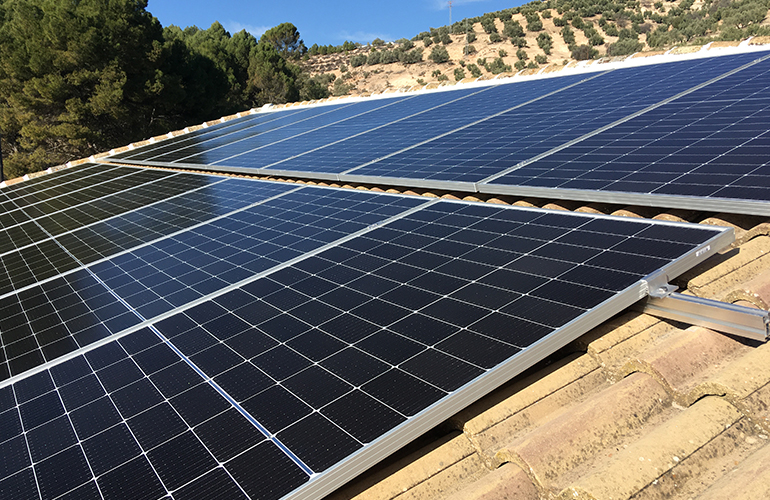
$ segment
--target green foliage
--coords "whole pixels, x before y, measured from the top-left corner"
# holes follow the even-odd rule
[[[338,96],[347,95],[353,86],[345,84],[341,78],[339,78],[334,81],[333,88],[333,95]]]
[[[381,47],[385,45],[385,43],[382,39],[378,38],[375,38],[371,43],[372,46],[377,47]]]
[[[346,73],[348,70],[347,66],[345,64],[341,64],[339,69],[341,73]]]
[[[448,33],[442,33],[439,38],[441,43],[444,45],[448,45],[452,43],[452,39]]]
[[[585,23],[583,19],[579,16],[575,16],[574,18],[573,16],[571,23],[574,28],[578,29],[582,29],[585,27]]]
[[[546,55],[542,54],[537,54],[535,57],[535,62],[538,64],[545,64],[547,63],[547,59]]]
[[[455,68],[454,73],[454,77],[455,81],[459,81],[465,78],[465,71],[461,68]]]
[[[401,49],[405,50],[409,50],[413,48],[414,48],[414,43],[406,38],[402,38],[396,41],[396,43],[398,43]]]
[[[539,14],[535,12],[530,15],[526,16],[527,24],[527,31],[536,32],[544,30],[543,29],[542,19],[541,21]]]
[[[602,27],[606,35],[611,36],[619,36],[619,31],[614,23],[608,22]]]
[[[503,34],[509,38],[513,38],[524,37],[525,33],[524,29],[518,21],[511,21],[504,24]]]
[[[550,55],[553,43],[552,37],[546,33],[540,33],[537,38],[537,44],[543,51],[546,55]]]
[[[463,54],[466,55],[470,55],[476,53],[477,51],[474,45],[468,45],[463,48]]]
[[[496,32],[489,34],[489,41],[492,43],[498,43],[502,41],[502,38],[500,34]]]
[[[330,83],[335,80],[334,74],[323,74],[310,77],[306,74],[302,74],[299,79],[300,83],[300,100],[309,100],[322,99],[330,96],[328,87]]]
[[[560,32],[562,37],[564,41],[568,46],[573,46],[576,42],[574,33],[569,26],[564,26]]]
[[[429,56],[428,55],[429,59],[435,63],[443,63],[449,61],[449,56],[448,52],[446,48],[442,46],[435,46],[432,50]]]
[[[423,57],[423,49],[419,48],[414,48],[413,50],[407,51],[398,52],[399,61],[404,64],[413,64],[422,61]]]
[[[441,70],[437,69],[432,72],[432,77],[435,77],[433,78],[440,76],[442,74]]]
[[[439,74],[437,77],[437,79],[439,82],[443,81],[447,81],[449,80],[448,76],[443,74]]]
[[[526,62],[522,60],[520,60],[515,62],[514,67],[516,70],[520,71],[526,68]]]
[[[307,50],[297,28],[291,23],[283,23],[275,27],[267,30],[260,39],[260,43],[265,43],[272,44],[282,57],[296,59],[303,55]]]
[[[527,64],[526,68],[529,69],[536,69],[539,67],[537,63],[535,61],[531,61]]]
[[[480,69],[476,64],[471,63],[467,65],[467,68],[473,77],[476,78],[481,77],[482,73]]]
[[[503,49],[501,49],[498,51],[498,55],[503,58],[508,56],[508,52]]]
[[[367,63],[367,56],[363,54],[359,54],[352,56],[349,61],[350,65],[355,68],[355,67],[359,67]]]
[[[506,65],[501,57],[497,57],[492,62],[487,64],[486,67],[487,71],[493,74],[497,74],[505,72],[511,72],[512,70],[510,65]]]
[[[542,11],[541,15],[543,19],[547,19],[552,18],[552,14],[551,10],[546,10]]]
[[[484,30],[487,34],[497,33],[497,29],[494,22],[494,18],[493,18],[486,17],[481,20],[481,25]]]
[[[373,65],[378,64],[381,62],[381,58],[382,52],[374,50],[375,51],[370,52],[370,53],[367,59],[367,65]]]
[[[630,55],[643,49],[643,44],[634,39],[627,38],[618,40],[617,43],[609,44],[607,48],[607,55],[612,56]]]
[[[426,48],[431,46],[433,44],[433,40],[429,37],[426,37],[422,39],[423,43]]]
[[[528,46],[526,39],[526,38],[522,37],[518,37],[516,38],[512,38],[511,41],[512,45],[513,45],[519,48],[526,47]]]
[[[558,27],[562,27],[567,25],[567,21],[565,18],[561,17],[554,17],[553,19],[554,25]]]
[[[527,60],[528,58],[527,54],[523,49],[519,49],[516,53],[517,58],[520,60]]]
[[[598,50],[594,48],[589,45],[583,45],[577,46],[571,49],[571,58],[578,60],[587,60],[596,58],[598,55]]]
[[[475,32],[468,32],[466,38],[467,42],[470,43],[474,42],[476,40],[476,36]]]

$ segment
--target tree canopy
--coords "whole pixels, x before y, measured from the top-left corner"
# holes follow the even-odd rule
[[[328,96],[328,90],[319,80],[307,77],[292,61],[306,51],[296,27],[287,22],[267,31],[259,41],[245,30],[232,35],[217,21],[207,29],[164,27],[147,10],[147,0],[81,0],[74,2],[55,0],[2,0],[0,4],[0,130],[6,177],[12,178],[189,125],[271,102],[284,103],[304,97],[319,98]]]

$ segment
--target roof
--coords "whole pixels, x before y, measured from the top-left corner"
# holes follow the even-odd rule
[[[572,499],[736,498],[765,498],[770,490],[770,476],[762,470],[770,455],[770,369],[770,346],[634,312],[626,312],[611,319],[459,413],[429,433],[331,495],[329,499],[539,499],[549,498]],[[730,248],[677,279],[676,283],[684,293],[767,309],[770,302],[770,218],[606,205],[418,190],[398,190],[413,194],[626,216],[682,221],[733,227],[737,240]],[[396,190],[360,185],[343,185],[355,189]],[[294,182],[325,185],[329,183],[290,179]]]

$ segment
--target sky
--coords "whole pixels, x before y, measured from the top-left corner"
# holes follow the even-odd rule
[[[363,43],[368,43],[376,38],[391,41],[401,38],[410,38],[432,27],[449,25],[450,15],[447,0],[391,0],[387,2],[366,0],[337,0],[330,2],[314,0],[273,1],[255,0],[149,0],[147,10],[158,18],[163,27],[174,24],[183,28],[194,25],[204,29],[217,20],[232,34],[244,29],[258,37],[267,29],[284,22],[291,22],[297,27],[307,47],[315,43],[322,45],[340,45],[346,40]],[[454,0],[451,14],[454,21],[520,5],[526,1],[480,0]]]

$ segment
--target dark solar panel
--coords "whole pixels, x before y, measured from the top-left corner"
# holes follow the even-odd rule
[[[0,474],[0,489],[33,498],[72,494],[82,498],[97,490],[105,498],[199,494],[212,491],[237,498],[278,498],[290,494],[317,498],[402,444],[397,436],[421,432],[639,298],[646,275],[661,270],[673,277],[730,242],[729,229],[443,201],[427,202],[423,199],[307,187],[274,199],[282,202],[250,220],[245,213],[210,233],[189,232],[188,247],[212,251],[235,244],[238,228],[253,236],[274,229],[277,238],[300,234],[281,243],[290,246],[305,240],[329,241],[323,235],[343,225],[358,236],[337,238],[335,243],[246,280],[170,310],[154,324],[94,348],[96,340],[107,341],[112,330],[59,338],[87,347],[72,359],[55,358],[59,348],[47,343],[41,359],[54,361],[0,389],[0,419],[4,424],[4,467]],[[20,303],[6,298],[2,310],[24,339],[25,315],[35,303],[43,330],[46,316],[86,304],[93,316],[110,307],[113,328],[131,328],[142,316],[113,279],[153,291],[152,273],[139,272],[159,250],[146,247],[127,259],[111,260],[112,271],[98,266],[37,286],[33,302]],[[169,256],[186,253],[169,240]],[[13,357],[11,374],[24,366]],[[126,266],[129,272],[115,273],[115,264]]]
[[[347,171],[341,180],[349,175],[359,179],[363,176],[404,178],[447,181],[478,182],[590,132],[601,128],[751,61],[756,55],[749,55],[692,60],[615,70],[585,81],[580,84],[475,125],[358,168]],[[508,84],[514,90],[520,84]]]
[[[714,209],[762,214],[770,214],[770,157],[767,153],[770,125],[770,86],[768,79],[770,60],[765,60],[575,145],[517,169],[491,182],[488,187],[480,183],[479,190],[501,192],[499,188],[510,186],[510,192],[525,192],[519,188],[548,188],[545,190],[580,190],[591,199],[600,201],[606,196],[640,195],[652,205],[656,196],[662,196],[668,205],[699,209],[708,206]],[[560,196],[570,196],[569,191],[563,191]],[[685,199],[677,202],[672,196]]]

